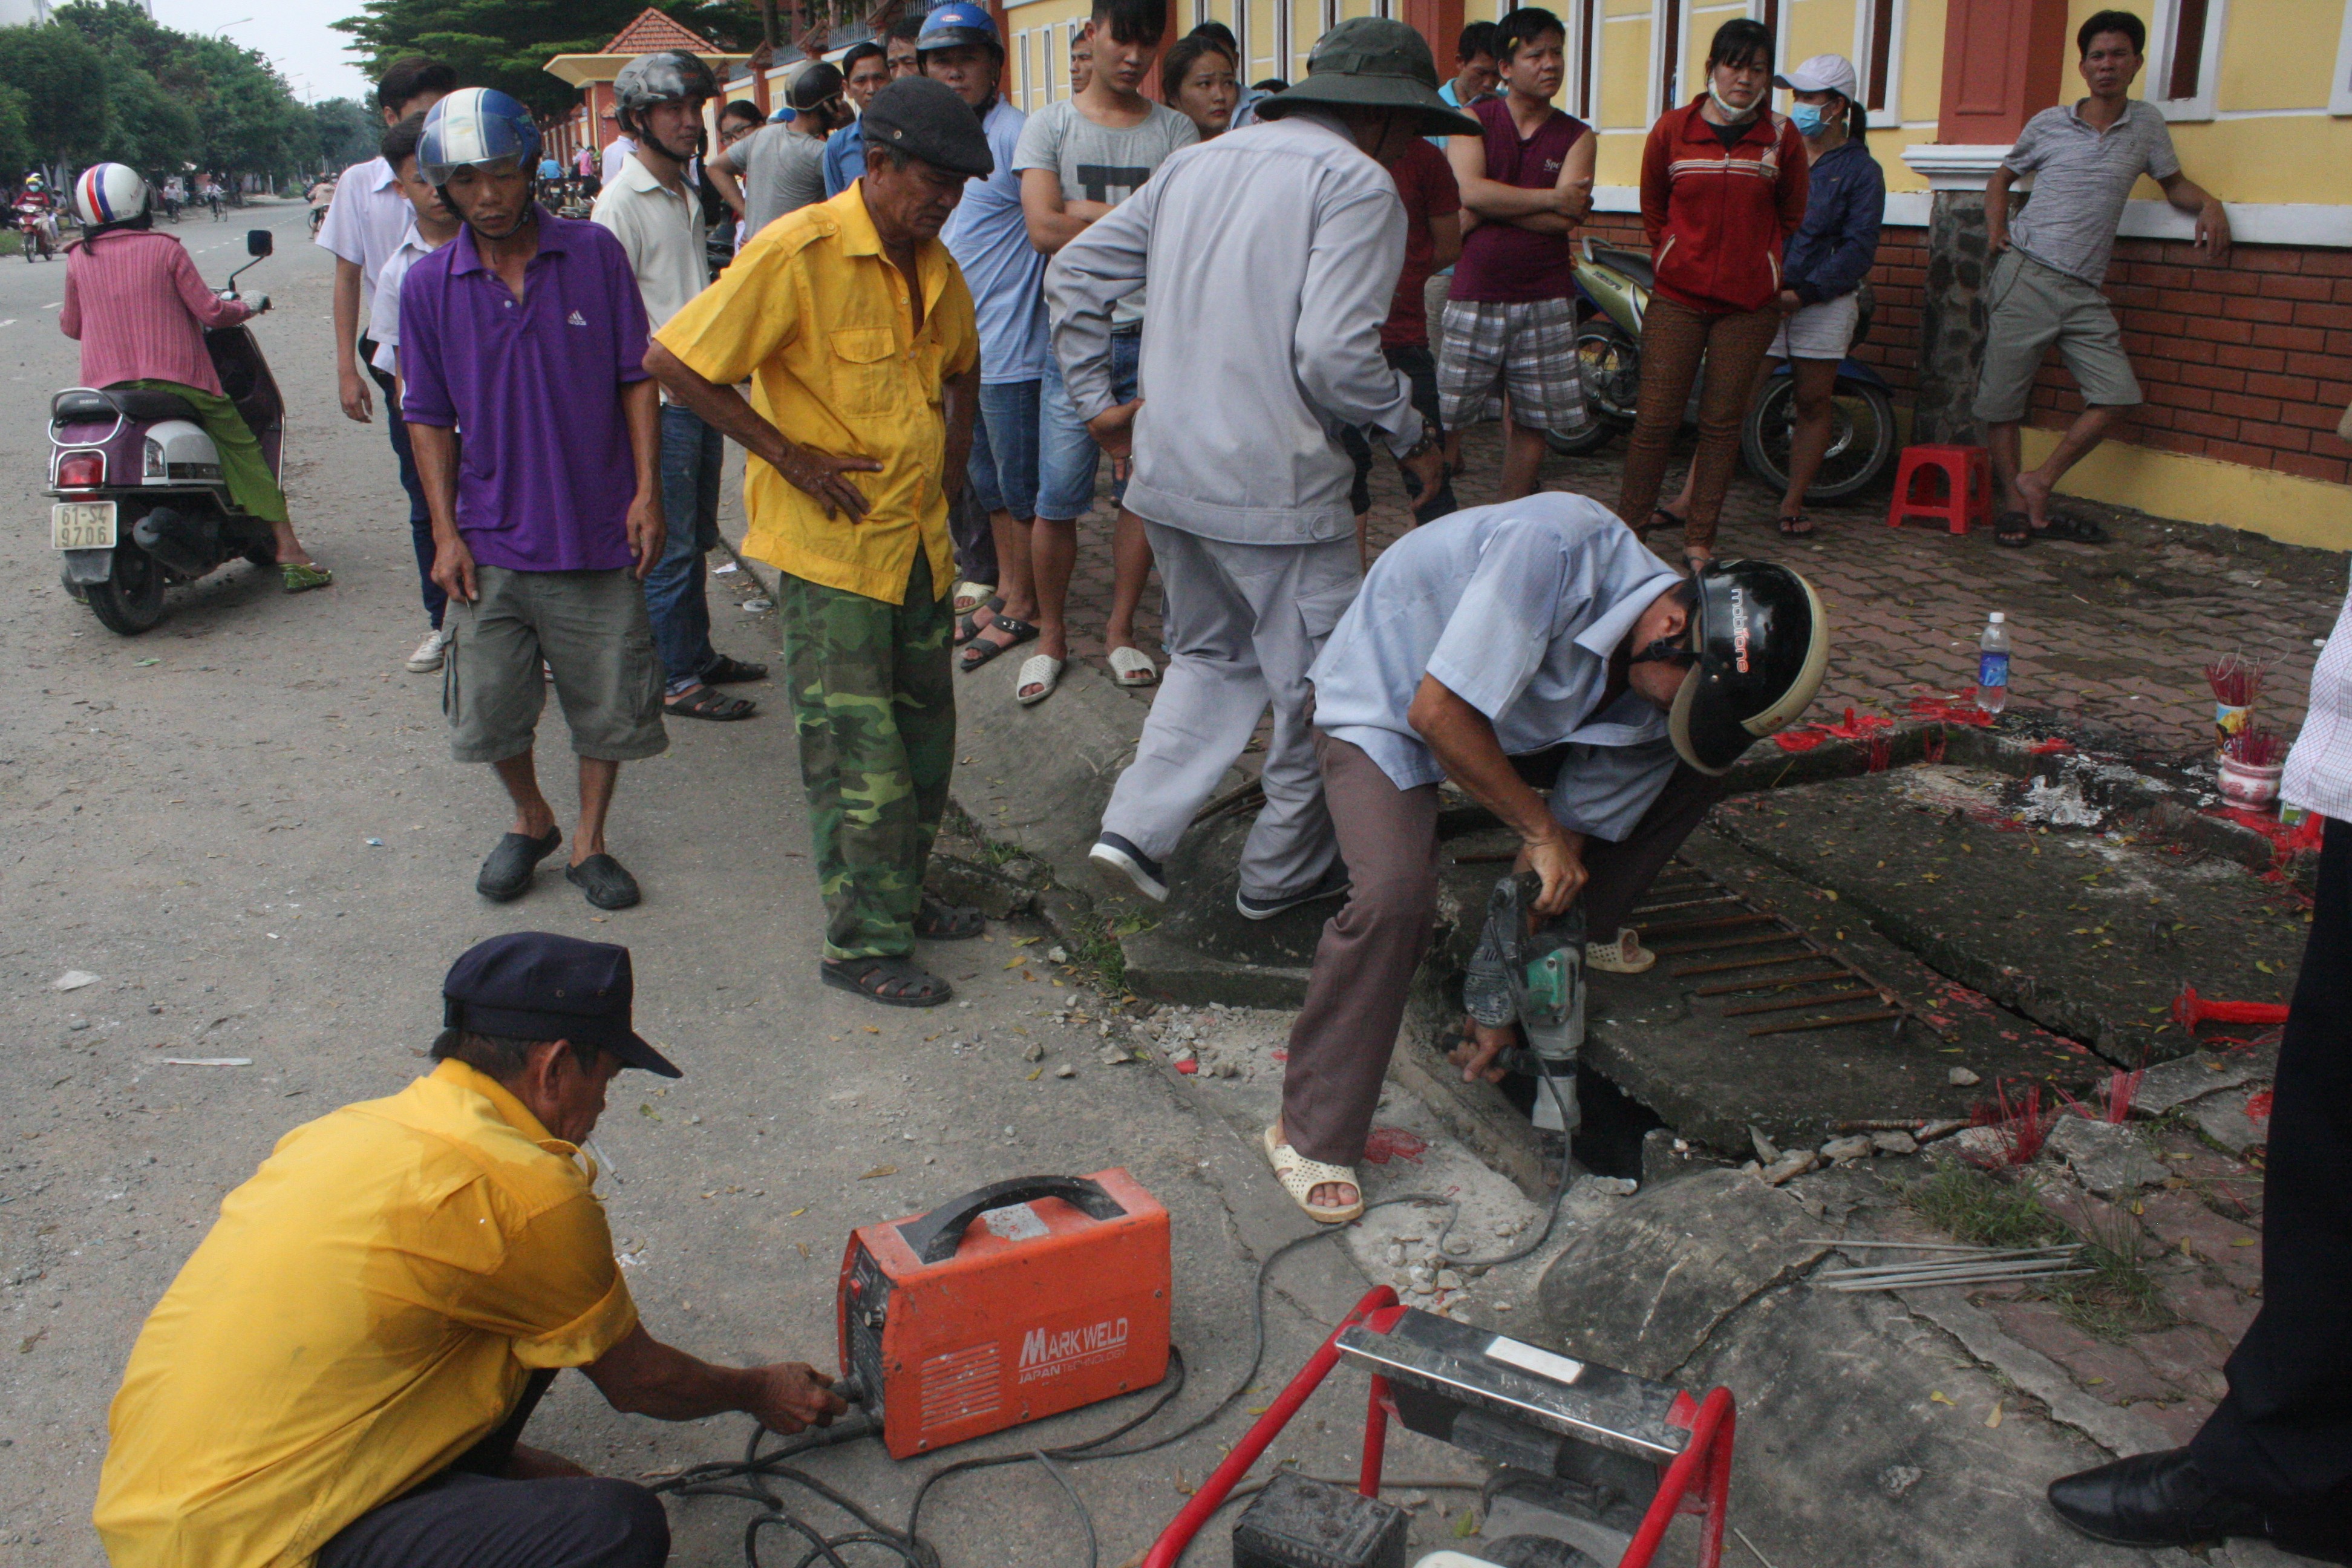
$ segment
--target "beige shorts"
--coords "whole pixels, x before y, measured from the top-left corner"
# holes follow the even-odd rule
[[[1859,301],[1856,294],[1849,293],[1837,298],[1806,305],[1784,317],[1767,357],[1772,359],[1825,360],[1841,361],[1845,357],[1859,322]]]
[[[2034,260],[2011,247],[1996,259],[1984,292],[1990,323],[1973,414],[1986,423],[2015,423],[2025,418],[2033,381],[2046,351],[2054,342],[2086,403],[2095,406],[2135,406],[2145,400],[2124,348],[2113,310],[2097,287]]]
[[[541,661],[551,669],[576,755],[621,762],[653,756],[667,749],[661,708],[663,671],[655,649],[642,584],[625,569],[537,573],[479,565],[477,600],[469,605],[452,597],[446,620],[452,637],[445,667],[444,710],[451,730],[452,756],[459,763],[496,763],[530,752],[547,689]]]

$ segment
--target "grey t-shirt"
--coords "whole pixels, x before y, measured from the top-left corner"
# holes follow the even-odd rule
[[[1200,141],[1196,126],[1187,116],[1160,103],[1150,103],[1149,115],[1136,126],[1124,128],[1100,125],[1081,112],[1075,98],[1050,103],[1031,115],[1023,130],[1013,161],[1016,174],[1033,168],[1055,170],[1060,178],[1064,201],[1082,200],[1118,205],[1134,194],[1172,153]],[[1114,327],[1132,326],[1142,319],[1144,294],[1139,289],[1114,307]]]
[[[778,122],[738,142],[720,157],[727,169],[743,178],[746,242],[777,217],[825,199],[823,164],[824,140],[795,131],[790,124]]]
[[[2075,104],[2045,109],[2029,121],[2001,161],[2012,173],[2035,175],[2032,195],[2010,222],[2011,245],[2032,259],[2097,287],[2105,279],[2123,209],[2141,173],[2161,182],[2181,169],[2163,114],[2143,100],[2132,100],[2123,115],[2103,133],[2083,121]]]

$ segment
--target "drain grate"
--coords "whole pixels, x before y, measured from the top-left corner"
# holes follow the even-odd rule
[[[1773,993],[1758,1000],[1722,1006],[1719,1016],[1732,1018],[1810,1011],[1816,1015],[1786,1021],[1767,1019],[1747,1029],[1751,1037],[1890,1023],[1897,1037],[1912,1012],[1897,994],[1773,910],[1760,908],[1700,867],[1677,859],[1664,871],[1633,917],[1643,944],[1661,956],[1697,960],[1666,971],[1671,979],[1746,974],[1692,989],[1694,998],[1723,998]],[[1804,973],[1779,973],[1793,963],[1812,966]],[[1692,910],[1680,919],[1643,920]],[[1661,944],[1654,937],[1677,939]]]

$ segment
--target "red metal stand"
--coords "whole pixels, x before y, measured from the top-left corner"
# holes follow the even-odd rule
[[[1657,1493],[1617,1568],[1648,1568],[1675,1513],[1685,1512],[1701,1516],[1698,1568],[1719,1568],[1727,1509],[1736,1417],[1733,1395],[1718,1386],[1698,1403],[1682,1394],[1670,1419],[1691,1430],[1689,1444],[1664,1469]],[[1340,1359],[1338,1342],[1340,1332],[1360,1322],[1385,1333],[1404,1311],[1392,1289],[1382,1285],[1361,1298],[1167,1527],[1143,1559],[1141,1568],[1174,1568],[1194,1538]],[[1391,1404],[1386,1380],[1374,1376],[1370,1389],[1358,1490],[1366,1497],[1379,1496]]]

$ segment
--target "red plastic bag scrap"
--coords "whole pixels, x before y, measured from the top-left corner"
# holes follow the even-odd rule
[[[2053,736],[2037,742],[2029,748],[2029,755],[2045,755],[2073,752],[2075,749],[2073,742],[2062,737]]]
[[[1429,1147],[1426,1141],[1404,1130],[1389,1127],[1375,1127],[1367,1138],[1363,1158],[1366,1162],[1376,1164],[1387,1164],[1393,1157],[1418,1163]]]
[[[1975,705],[1976,688],[1970,687],[1948,697],[1937,695],[1916,697],[1908,701],[1909,711],[1917,717],[1949,724],[1989,728],[1994,721],[1994,716]]]

